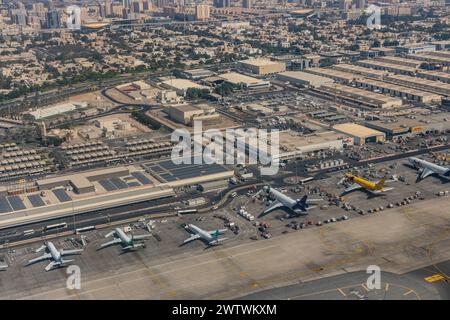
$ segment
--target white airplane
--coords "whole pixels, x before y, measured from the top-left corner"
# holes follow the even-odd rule
[[[409,157],[408,159],[409,163],[419,170],[419,175],[417,179],[419,181],[433,174],[443,177],[447,179],[450,179],[450,169],[427,161],[425,160],[414,157]]]
[[[105,239],[114,235],[114,239],[101,245],[99,249],[105,248],[105,247],[117,244],[122,244],[122,250],[135,249],[141,247],[145,247],[145,244],[141,242],[136,244],[135,241],[144,241],[153,235],[148,234],[142,235],[133,235],[129,236],[120,228],[116,228],[105,236]]]
[[[219,238],[219,235],[222,234],[228,230],[229,229],[218,229],[210,231],[206,231],[192,224],[188,224],[185,228],[192,233],[193,233],[193,235],[184,241],[182,245],[183,245],[194,240],[201,239],[205,241],[208,245],[209,246],[217,245],[221,242],[228,239],[229,238]]]
[[[252,197],[258,196],[261,192],[265,192],[270,198],[272,198],[276,200],[265,210],[258,216],[261,217],[276,209],[283,207],[287,208],[295,214],[293,215],[306,215],[308,210],[315,208],[317,206],[310,206],[309,203],[318,201],[322,201],[324,199],[308,199],[306,195],[299,199],[295,200],[291,198],[279,191],[269,186],[265,186]]]
[[[74,261],[75,260],[64,260],[62,256],[78,254],[84,250],[82,249],[65,250],[63,249],[58,251],[51,241],[46,242],[40,247],[35,251],[36,253],[41,251],[45,249],[46,253],[39,257],[32,259],[28,261],[28,265],[33,264],[40,261],[51,259],[53,260],[45,267],[45,271],[49,271],[55,267],[59,267],[66,263]]]

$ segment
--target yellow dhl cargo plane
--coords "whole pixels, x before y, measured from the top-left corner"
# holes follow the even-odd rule
[[[378,194],[394,189],[392,188],[386,188],[384,187],[385,181],[384,177],[377,182],[376,183],[362,178],[354,175],[350,173],[346,173],[343,179],[353,182],[353,184],[348,187],[344,190],[344,194],[358,189],[363,189],[374,194]]]

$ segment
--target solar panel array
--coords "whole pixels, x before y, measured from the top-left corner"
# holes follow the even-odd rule
[[[204,175],[208,175],[227,171],[226,168],[219,164],[175,164],[170,160],[166,160],[147,167],[152,171],[158,174],[161,178],[168,182],[172,182],[174,181],[193,178]]]

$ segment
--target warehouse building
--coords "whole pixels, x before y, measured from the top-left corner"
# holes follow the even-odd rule
[[[198,190],[204,193],[216,191],[223,190],[228,188],[228,181],[226,180],[216,180],[218,181],[214,181],[202,183],[198,185]]]
[[[379,56],[394,56],[396,52],[395,48],[387,47],[381,47],[377,48],[372,48],[373,51],[375,51],[379,52]]]
[[[360,60],[354,63],[363,67],[370,68],[378,70],[386,70],[386,71],[395,73],[414,76],[416,71],[416,68],[415,68],[388,63],[387,63],[376,60]]]
[[[427,54],[413,54],[408,56],[409,58],[414,59],[419,61],[431,63],[438,64],[445,66],[450,66],[450,57],[441,57],[433,55]]]
[[[203,86],[196,83],[190,80],[186,79],[170,79],[163,81],[161,84],[164,88],[175,91],[177,94],[184,97],[188,89],[192,88],[197,89],[205,89],[209,90],[209,87]]]
[[[188,104],[184,104],[182,105],[172,105],[166,108],[165,112],[166,111],[171,119],[179,123],[186,125],[192,125],[195,120],[204,121],[212,120],[216,120],[219,118],[219,114],[215,112],[215,108],[207,105],[201,105],[195,106]]]
[[[445,82],[446,83],[450,83],[450,74],[448,73],[436,71],[426,70],[421,70],[417,72],[417,76],[423,78],[435,81]]]
[[[409,136],[422,133],[439,132],[444,132],[450,129],[450,113],[446,112],[440,112],[423,115],[416,115],[404,117],[397,117],[391,120],[383,120],[369,121],[365,123],[366,126],[385,133],[387,138],[394,139],[399,136]]]
[[[381,79],[388,73],[385,71],[377,70],[354,65],[346,64],[337,64],[332,67],[333,69],[359,75],[366,77]]]
[[[369,92],[366,90],[338,84],[323,84],[318,90],[322,92],[326,93],[331,96],[335,96],[341,99],[349,101],[365,106],[373,108],[390,108],[399,107],[403,104],[401,99],[392,97],[377,93]]]
[[[416,53],[425,52],[435,51],[436,49],[436,45],[432,44],[414,43],[412,44],[408,44],[401,46],[396,47],[396,51],[398,55],[403,53],[408,54],[412,54]]]
[[[44,108],[41,108],[35,111],[24,114],[24,117],[33,120],[39,120],[62,114],[71,112],[76,110],[80,110],[88,107],[88,104],[85,102],[71,102],[67,103],[64,103]]]
[[[368,121],[363,124],[368,127],[385,133],[387,139],[394,139],[399,136],[414,135],[423,132],[425,129],[424,123],[419,122],[418,120],[409,118],[397,118],[393,120],[382,120]]]
[[[189,70],[186,70],[182,73],[190,79],[197,80],[213,76],[215,75],[215,73],[209,70],[205,69],[193,69]]]
[[[269,88],[271,84],[270,83],[269,81],[259,79],[248,76],[238,73],[232,72],[222,74],[218,76],[226,81],[224,82],[226,82],[242,89],[258,89]]]
[[[352,123],[346,123],[344,124],[338,124],[332,127],[334,130],[352,137],[355,145],[363,145],[370,142],[381,142],[385,141],[385,133],[358,124]]]
[[[304,71],[318,76],[327,77],[332,79],[336,82],[339,83],[348,84],[352,82],[356,79],[360,77],[352,73],[336,70],[329,68],[311,68]]]
[[[400,65],[414,68],[418,68],[422,63],[422,62],[416,60],[399,57],[380,57],[375,60],[391,64]]]
[[[308,73],[300,71],[288,71],[286,72],[280,73],[276,75],[277,79],[281,81],[288,82],[299,85],[311,87],[319,87],[325,84],[331,84],[335,81],[330,78],[320,76],[313,74]]]
[[[421,90],[443,95],[446,96],[450,96],[450,84],[431,80],[420,78],[413,77],[402,75],[390,75],[385,78],[385,80],[394,83]]]
[[[269,133],[267,144],[264,140],[258,141],[246,140],[247,148],[252,155],[263,154],[269,159],[277,159],[280,161],[298,158],[308,153],[321,151],[336,150],[341,150],[353,144],[353,139],[346,135],[332,131],[324,131],[308,135],[303,134],[292,130],[288,130],[279,132],[279,147],[275,152],[270,148],[259,149],[261,145],[267,145],[270,141],[270,135]]]
[[[402,98],[411,100],[423,103],[440,102],[442,98],[442,96],[428,92],[406,87],[382,81],[375,80],[371,79],[359,79],[355,81],[357,87],[374,91],[378,91]]]
[[[276,61],[272,61],[268,59],[249,59],[239,62],[239,67],[244,70],[249,71],[255,74],[260,75],[265,75],[283,72],[286,70],[286,65],[284,62]]]
[[[443,51],[428,52],[427,54],[431,56],[447,58],[448,59],[450,59],[450,51],[445,50]]]

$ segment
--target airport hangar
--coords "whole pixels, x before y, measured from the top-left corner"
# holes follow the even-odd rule
[[[271,85],[269,81],[259,79],[238,73],[234,72],[231,72],[223,74],[217,76],[222,79],[226,82],[232,85],[240,88],[251,89],[256,89],[269,88]]]
[[[411,136],[423,133],[438,132],[445,132],[450,130],[450,113],[446,112],[439,112],[441,113],[431,114],[425,116],[419,115],[414,115],[414,117],[396,117],[392,120],[381,120],[367,121],[363,124],[368,127],[382,132],[386,134],[386,138],[390,139],[402,136]]]
[[[76,215],[153,200],[175,196],[175,189],[185,186],[197,186],[203,183],[214,181],[227,180],[234,175],[234,171],[218,164],[207,165],[203,164],[175,164],[169,159],[155,162],[154,161],[138,166],[125,166],[88,171],[66,175],[56,176],[35,181],[32,186],[28,184],[21,190],[16,188],[12,194],[6,185],[0,189],[0,229],[7,227],[68,216],[72,217]]]
[[[265,141],[245,141],[250,154],[256,155],[259,151],[259,155],[273,160],[277,158],[280,161],[291,160],[302,156],[308,153],[329,150],[341,150],[354,143],[353,138],[340,132],[329,130],[311,134],[305,136],[291,130],[279,131],[279,149],[277,154],[273,154],[271,148],[267,148],[259,149],[257,144]],[[270,133],[267,139],[270,141]]]
[[[332,127],[336,131],[342,133],[353,138],[355,145],[363,145],[368,142],[381,142],[385,141],[385,133],[358,124],[352,123],[346,123],[342,124],[338,124]]]
[[[255,74],[260,75],[267,75],[286,71],[286,66],[284,62],[273,61],[266,59],[249,59],[247,60],[239,61],[239,67],[244,70],[248,70]]]

